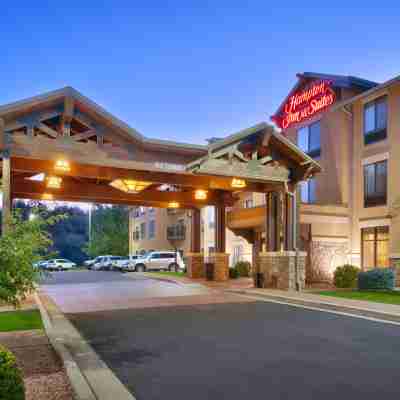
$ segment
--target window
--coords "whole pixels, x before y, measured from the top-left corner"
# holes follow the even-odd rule
[[[321,152],[320,137],[320,120],[310,125],[300,128],[297,133],[297,145],[306,153],[311,157],[316,158],[320,157]]]
[[[215,226],[215,210],[213,206],[209,206],[208,208],[207,206],[207,215],[208,225],[209,229],[213,229]]]
[[[244,202],[244,208],[252,208],[253,206],[253,199],[245,199]]]
[[[364,207],[368,207],[380,205],[385,205],[387,198],[387,159],[376,163],[370,164],[364,166]]]
[[[154,239],[155,237],[155,220],[151,220],[149,221],[148,234],[148,238],[150,239]]]
[[[301,201],[304,203],[315,203],[316,201],[316,182],[314,178],[313,178],[301,183],[300,187],[301,195]]]
[[[389,267],[389,229],[386,225],[382,227],[378,227],[364,228],[361,230],[362,246],[362,265],[363,269],[369,269],[378,267],[380,268]]]
[[[367,144],[373,143],[385,139],[387,136],[387,97],[383,96],[371,102],[367,103],[364,107],[364,143]]]
[[[145,223],[141,223],[140,226],[140,239],[143,240],[145,239],[146,231],[146,225]]]

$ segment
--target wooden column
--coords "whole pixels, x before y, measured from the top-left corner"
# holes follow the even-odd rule
[[[290,251],[294,250],[296,241],[295,237],[296,233],[296,224],[297,222],[295,212],[296,214],[296,193],[294,192],[293,194],[288,192],[285,195],[284,226],[285,224],[284,237],[284,250],[288,250]]]
[[[215,207],[215,253],[226,253],[226,212],[225,205],[219,205]]]
[[[10,226],[11,212],[12,207],[11,186],[11,164],[10,159],[9,152],[5,150],[2,157],[2,233],[7,232]]]
[[[200,253],[201,249],[201,222],[200,209],[193,209],[191,212],[191,252],[194,253]]]
[[[281,240],[282,218],[282,204],[281,197],[279,192],[268,192],[266,195],[266,210],[265,221],[266,243],[266,251],[269,252],[279,251],[281,246]]]

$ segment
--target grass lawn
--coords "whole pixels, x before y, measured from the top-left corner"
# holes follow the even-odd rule
[[[153,272],[158,275],[162,275],[176,277],[185,277],[186,275],[186,273],[185,272],[181,272],[163,271],[156,271],[158,272]]]
[[[350,299],[370,301],[374,302],[383,303],[389,304],[400,305],[400,291],[362,291],[354,290],[352,291],[321,291],[316,293],[321,295],[337,297]]]
[[[43,326],[39,310],[22,310],[20,311],[0,312],[0,332],[4,332],[24,330],[41,329],[43,328]]]

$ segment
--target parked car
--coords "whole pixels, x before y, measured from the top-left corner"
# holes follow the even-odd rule
[[[114,268],[120,260],[124,258],[125,257],[109,255],[104,255],[106,256],[100,256],[96,258],[96,261],[91,268],[91,269],[96,270],[110,270]]]
[[[84,261],[84,266],[88,268],[89,269],[91,268],[96,261],[97,258],[93,258],[95,259],[92,259]]]
[[[135,265],[136,261],[144,257],[141,255],[134,255],[126,258],[128,259],[121,263],[121,267],[119,269],[123,272],[135,271]]]
[[[111,262],[112,260],[112,264],[111,269],[116,270],[121,270],[129,261],[129,257],[125,257],[113,256]]]
[[[166,270],[173,271],[184,270],[185,266],[182,258],[180,252],[168,251],[154,251],[156,252],[151,252],[142,258],[136,260],[133,266],[134,270],[139,272],[143,272],[149,270]]]
[[[47,264],[48,260],[44,260],[36,262],[32,265],[36,268],[39,269],[46,269]]]
[[[72,269],[72,268],[76,267],[76,264],[66,259],[53,259],[48,261],[47,262],[45,268],[48,270],[57,270],[59,271]]]

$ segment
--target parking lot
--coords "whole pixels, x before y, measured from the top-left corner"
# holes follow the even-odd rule
[[[118,377],[139,400],[172,399],[284,399],[337,398],[374,399],[378,396],[394,396],[398,394],[397,377],[400,327],[392,325],[278,304],[247,299],[243,297],[214,292],[195,285],[181,285],[140,277],[132,277],[112,272],[57,272],[54,279],[42,287],[67,314],[69,318]]]

